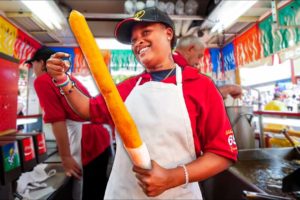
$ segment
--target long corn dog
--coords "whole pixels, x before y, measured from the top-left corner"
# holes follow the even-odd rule
[[[69,21],[72,31],[75,36],[80,47],[85,57],[95,81],[103,96],[107,105],[109,111],[116,127],[131,159],[135,165],[145,168],[151,168],[150,157],[148,151],[139,134],[136,126],[133,120],[124,104],[122,99],[115,85],[109,72],[99,48],[93,36],[83,15],[79,12],[73,10],[69,17]]]

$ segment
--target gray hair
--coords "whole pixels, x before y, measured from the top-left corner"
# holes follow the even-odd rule
[[[187,35],[189,36],[180,37],[182,38],[178,39],[177,43],[176,48],[181,49],[183,49],[189,47],[189,46],[194,45],[198,48],[203,48],[204,50],[205,46],[204,44],[197,36],[191,35]]]

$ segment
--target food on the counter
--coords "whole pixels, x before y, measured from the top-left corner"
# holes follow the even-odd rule
[[[133,120],[124,104],[122,99],[115,85],[109,72],[99,48],[90,30],[84,17],[80,12],[76,11],[72,11],[69,18],[69,22],[72,30],[83,53],[86,59],[92,74],[95,80],[97,85],[101,92],[104,98],[112,118],[126,148],[131,150],[129,153],[134,163],[138,165],[145,159],[147,160],[145,165],[149,168],[151,167],[150,159],[148,151],[139,134],[136,126]],[[133,154],[139,154],[136,156],[132,155],[132,151],[134,148]],[[139,148],[141,151],[136,152]]]

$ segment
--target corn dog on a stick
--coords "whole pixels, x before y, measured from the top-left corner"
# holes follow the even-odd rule
[[[150,157],[148,151],[139,134],[136,126],[133,120],[124,104],[122,99],[115,85],[109,72],[99,48],[92,34],[84,17],[80,12],[73,10],[69,16],[69,20],[70,26],[85,57],[89,66],[92,76],[93,74],[94,79],[104,98],[112,118],[117,129],[131,159],[135,165],[145,168],[151,168]]]

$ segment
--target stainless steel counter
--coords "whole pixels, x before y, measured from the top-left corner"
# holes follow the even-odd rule
[[[284,177],[300,167],[300,155],[292,148],[270,148],[266,149],[239,150],[239,159],[237,163],[233,165],[230,169],[211,178],[201,183],[204,191],[204,200],[226,199],[230,200],[239,199],[243,199],[243,190],[286,197],[290,197],[292,199],[296,199],[295,194],[287,194],[282,192],[282,180]]]

